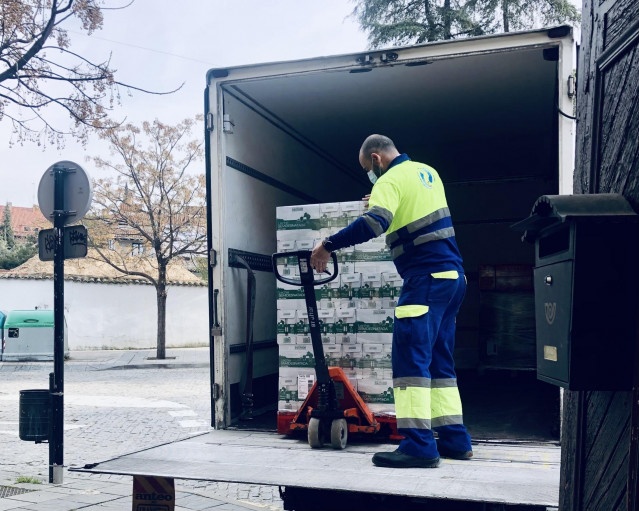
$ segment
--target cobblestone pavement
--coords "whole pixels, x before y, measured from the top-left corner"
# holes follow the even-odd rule
[[[127,453],[188,437],[209,430],[210,413],[209,374],[207,367],[142,368],[127,370],[99,370],[65,371],[65,412],[64,461],[66,466],[103,461]],[[21,441],[18,436],[19,391],[26,389],[47,389],[49,369],[32,365],[23,365],[22,370],[1,371],[0,383],[0,464],[4,482],[13,477],[33,477],[46,482],[48,478],[48,445]],[[282,509],[278,487],[199,481],[176,481],[177,489],[184,492],[212,494],[224,500],[244,501],[275,509]],[[65,477],[85,479],[89,485],[104,481],[121,481],[130,490],[132,477],[65,473]],[[112,509],[102,504],[85,509]],[[0,498],[0,509],[10,509],[3,506]]]

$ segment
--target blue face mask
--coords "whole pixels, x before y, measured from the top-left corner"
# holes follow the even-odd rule
[[[367,172],[369,179],[373,185],[377,182],[378,178],[376,174],[375,174],[373,170],[371,170]]]

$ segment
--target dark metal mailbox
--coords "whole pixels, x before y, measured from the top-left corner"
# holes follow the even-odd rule
[[[536,264],[534,270],[535,306],[538,379],[573,390],[631,390],[637,338],[639,243],[639,217],[621,194],[597,194],[592,195],[542,196],[536,201],[528,218],[514,225],[512,229],[524,231],[523,240],[535,243]]]

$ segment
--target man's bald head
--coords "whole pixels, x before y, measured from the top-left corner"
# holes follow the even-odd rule
[[[380,175],[387,170],[389,165],[395,157],[400,155],[394,143],[389,137],[378,134],[373,134],[366,138],[361,147],[359,155],[359,160],[362,167],[367,171],[371,169],[375,172],[377,170],[376,174]]]
[[[373,134],[366,138],[361,147],[360,151],[360,155],[368,159],[369,159],[372,153],[377,153],[398,152],[393,141],[389,137],[378,134]]]

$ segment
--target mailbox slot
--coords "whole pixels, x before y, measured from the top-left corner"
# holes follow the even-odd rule
[[[562,226],[547,236],[540,238],[538,245],[537,259],[542,260],[554,255],[568,252],[570,248],[571,232],[570,226]]]

